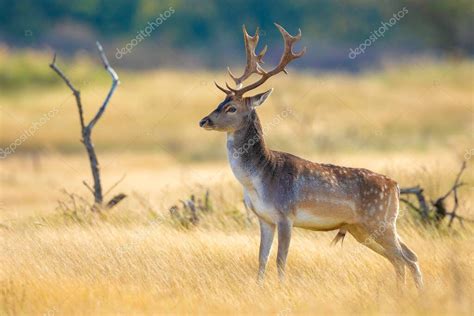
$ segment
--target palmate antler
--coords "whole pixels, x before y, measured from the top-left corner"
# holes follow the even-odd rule
[[[258,27],[255,34],[253,37],[248,34],[244,24],[243,29],[247,63],[243,75],[239,77],[234,76],[229,67],[227,67],[228,72],[229,76],[233,79],[238,88],[241,88],[243,81],[250,77],[252,73],[256,73],[261,75],[265,72],[260,64],[263,64],[263,58],[267,50],[266,44],[261,52],[257,56],[255,51],[258,44],[259,38],[259,31]]]
[[[234,81],[237,87],[236,89],[232,88],[226,83],[227,90],[215,83],[217,87],[228,95],[232,95],[241,96],[245,93],[256,88],[261,85],[271,77],[281,72],[287,73],[285,67],[292,61],[303,56],[306,51],[306,46],[298,53],[294,53],[292,49],[294,44],[301,39],[301,32],[300,28],[297,36],[291,36],[283,27],[276,23],[274,23],[281,33],[284,40],[284,51],[279,63],[275,68],[268,72],[264,70],[261,64],[263,64],[263,58],[267,50],[267,46],[266,45],[258,55],[255,52],[259,38],[258,27],[254,36],[250,36],[247,32],[245,26],[243,26],[244,39],[246,52],[247,62],[242,76],[238,77],[235,76],[228,66],[228,72],[230,76]],[[242,87],[244,81],[253,74],[261,75],[261,78],[248,86]]]

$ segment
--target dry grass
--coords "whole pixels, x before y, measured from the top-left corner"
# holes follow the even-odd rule
[[[436,231],[421,229],[404,208],[398,223],[404,240],[418,253],[426,284],[426,290],[418,296],[410,277],[406,292],[400,294],[396,289],[394,273],[388,262],[348,237],[343,248],[328,246],[335,232],[317,233],[297,230],[290,250],[288,283],[281,287],[276,280],[275,252],[272,253],[266,285],[261,289],[255,282],[258,246],[258,229],[254,217],[251,224],[246,223],[239,188],[225,163],[181,165],[156,156],[122,155],[114,168],[106,167],[117,156],[103,155],[105,178],[109,184],[120,177],[120,170],[126,168],[128,175],[117,190],[133,194],[115,209],[103,215],[79,215],[82,223],[75,222],[55,208],[56,200],[65,198],[60,192],[61,186],[88,198],[88,192],[80,184],[81,177],[87,177],[88,171],[82,157],[46,156],[40,170],[33,170],[27,157],[7,160],[1,169],[3,179],[1,189],[4,203],[0,218],[1,228],[0,270],[2,313],[37,314],[152,314],[160,312],[177,313],[266,313],[286,315],[300,313],[350,313],[469,314],[473,311],[474,241],[472,228]],[[389,159],[374,155],[331,157],[331,161],[367,166],[372,161],[372,168],[389,174],[403,183],[422,183],[433,193],[443,192],[450,185],[442,179],[450,179],[458,166],[456,160],[445,156],[426,163],[433,153],[421,156],[393,156]],[[167,211],[168,207],[191,192],[202,192],[204,188],[210,188],[215,212],[202,219],[200,227],[186,230],[174,224]],[[473,216],[471,188],[464,188],[461,193],[463,215]],[[78,169],[76,174],[61,160]],[[473,182],[472,173],[466,173],[466,180]],[[64,183],[64,174],[68,174],[68,182]]]
[[[122,85],[103,121],[98,125],[96,139],[106,189],[126,173],[125,179],[115,190],[131,195],[121,205],[103,215],[78,214],[75,221],[56,208],[58,200],[65,200],[62,189],[90,199],[89,193],[80,181],[90,178],[86,157],[78,143],[77,113],[67,91],[60,86],[44,89],[30,88],[0,97],[2,128],[0,142],[3,147],[13,141],[34,120],[63,99],[67,99],[56,116],[20,147],[19,152],[0,162],[0,314],[39,314],[54,315],[190,313],[316,314],[472,314],[474,286],[474,227],[435,230],[421,228],[404,208],[398,224],[402,237],[418,255],[427,288],[418,295],[410,278],[405,292],[396,291],[394,272],[388,262],[348,237],[343,248],[328,246],[335,232],[317,233],[297,230],[290,249],[287,284],[281,286],[276,279],[275,251],[269,264],[268,278],[263,288],[256,284],[258,229],[255,218],[248,224],[241,200],[241,190],[226,164],[223,135],[199,131],[197,121],[220,99],[209,83],[215,75],[207,73],[188,74],[162,71],[143,75],[125,74]],[[270,145],[319,161],[369,168],[389,175],[403,185],[423,184],[429,195],[441,194],[449,187],[465,151],[472,148],[472,62],[458,64],[428,65],[395,69],[353,77],[346,75],[327,75],[318,78],[295,74],[275,81],[276,90],[269,103],[260,110],[263,122],[269,122],[290,103],[293,115],[268,131]],[[167,209],[179,200],[207,188],[211,190],[214,212],[205,216],[197,228],[184,229],[172,221]],[[474,218],[472,185],[462,188],[460,213]],[[88,110],[98,104],[105,86],[99,84],[98,89],[84,88]],[[473,168],[469,166],[463,180],[474,184]],[[38,157],[27,150],[39,148]]]
[[[469,314],[472,310],[472,299],[474,275],[472,268],[473,238],[468,236],[444,237],[425,237],[415,232],[404,234],[420,257],[426,283],[426,290],[420,296],[412,286],[402,293],[397,292],[391,266],[381,258],[350,240],[342,248],[329,248],[329,234],[305,234],[298,232],[292,243],[287,284],[280,286],[277,281],[273,254],[265,286],[260,288],[255,281],[258,240],[256,229],[235,233],[208,230],[180,231],[156,225],[125,227],[99,225],[92,227],[78,227],[40,228],[24,233],[8,232],[3,236],[1,257],[2,269],[4,312],[15,311],[31,314],[47,313],[72,314],[136,313],[151,314],[160,312],[181,313],[279,313],[283,314],[304,313],[358,313]]]

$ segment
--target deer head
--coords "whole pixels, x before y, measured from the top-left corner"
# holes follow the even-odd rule
[[[235,83],[236,88],[232,88],[226,83],[226,89],[215,83],[216,87],[226,94],[225,99],[219,104],[215,110],[201,120],[199,125],[207,130],[214,130],[219,131],[232,132],[239,129],[247,123],[251,116],[252,111],[266,100],[271,93],[273,89],[267,91],[250,97],[244,97],[244,94],[260,86],[271,77],[281,72],[287,73],[285,68],[292,60],[302,57],[306,51],[305,47],[300,53],[294,53],[292,49],[294,44],[301,38],[301,29],[297,36],[292,36],[281,26],[275,23],[275,25],[279,30],[282,35],[284,42],[284,51],[279,63],[276,67],[269,71],[264,70],[262,66],[263,62],[263,58],[267,50],[266,45],[259,54],[255,53],[259,38],[258,27],[254,36],[250,36],[247,32],[245,26],[243,26],[243,33],[247,60],[244,72],[240,77],[236,77],[228,67],[228,73]],[[242,83],[253,74],[260,76],[260,79],[244,87]]]

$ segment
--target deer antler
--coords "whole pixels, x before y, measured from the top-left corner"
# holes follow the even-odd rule
[[[259,39],[258,28],[254,36],[250,36],[247,32],[244,25],[243,27],[244,39],[247,59],[247,63],[243,75],[239,77],[233,75],[229,67],[227,71],[237,86],[237,89],[232,88],[226,83],[227,90],[217,85],[219,89],[223,91],[227,94],[233,94],[238,96],[242,96],[245,93],[256,88],[261,85],[271,77],[281,72],[287,73],[285,67],[292,61],[303,56],[306,51],[306,46],[300,52],[296,53],[293,52],[293,45],[301,39],[302,34],[300,28],[297,36],[291,36],[283,27],[276,23],[274,23],[282,35],[284,42],[284,51],[279,63],[275,68],[267,72],[262,68],[263,60],[262,60],[267,50],[267,46],[257,55],[255,51]],[[243,82],[253,74],[261,75],[261,78],[248,86],[242,87]]]
[[[257,28],[254,36],[250,36],[247,32],[244,24],[242,27],[243,31],[247,63],[243,75],[237,78],[237,77],[233,75],[229,67],[227,67],[228,72],[229,76],[233,79],[236,85],[240,88],[244,80],[251,76],[252,73],[262,74],[265,72],[261,66],[263,63],[262,57],[263,58],[267,50],[267,46],[266,45],[258,55],[255,52],[259,39],[259,29]]]
[[[233,92],[222,87],[214,81],[215,86],[220,90],[227,94],[228,95],[232,95],[233,93]]]

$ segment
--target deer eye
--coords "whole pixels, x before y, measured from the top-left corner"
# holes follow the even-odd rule
[[[237,111],[237,109],[233,106],[229,106],[225,109],[225,113],[233,113]]]

